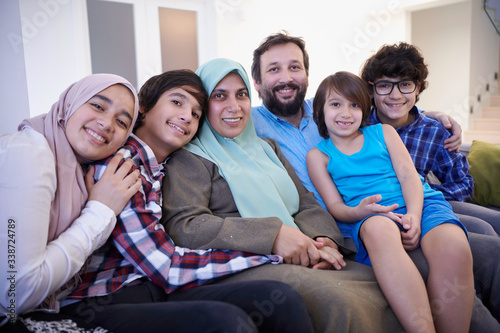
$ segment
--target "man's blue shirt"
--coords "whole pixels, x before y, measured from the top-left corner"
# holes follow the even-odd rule
[[[313,148],[323,139],[319,134],[317,126],[312,117],[313,109],[313,98],[305,100],[303,105],[304,115],[298,128],[270,112],[264,105],[252,107],[252,115],[255,128],[258,136],[265,138],[270,138],[277,141],[283,154],[294,168],[300,180],[309,191],[314,193],[315,197],[321,205],[325,208],[324,204],[312,183],[307,172],[306,159],[306,155],[309,150]]]

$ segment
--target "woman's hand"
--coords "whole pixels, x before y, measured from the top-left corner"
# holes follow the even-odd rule
[[[120,214],[124,207],[132,197],[140,188],[142,183],[139,177],[139,173],[138,169],[129,174],[134,162],[129,159],[124,162],[121,167],[117,167],[123,158],[123,154],[116,154],[110,161],[105,170],[102,177],[94,184],[94,168],[91,164],[85,178],[86,187],[89,194],[88,200],[95,200],[100,202],[107,206],[114,211],[116,215]]]
[[[307,267],[316,265],[319,261],[321,257],[318,248],[322,247],[323,243],[316,241],[305,235],[298,229],[290,226],[282,225],[282,226],[276,238],[272,249],[272,253],[282,256],[285,263],[305,266]]]
[[[314,269],[321,269],[325,270],[334,269],[339,270],[346,266],[346,264],[343,258],[343,255],[339,252],[337,244],[329,238],[325,237],[321,237],[316,240],[324,245],[318,249],[320,254],[321,258],[320,262],[312,267]]]

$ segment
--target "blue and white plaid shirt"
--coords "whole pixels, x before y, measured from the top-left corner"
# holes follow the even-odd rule
[[[446,200],[464,201],[472,197],[474,181],[469,172],[469,166],[465,155],[454,151],[450,152],[444,148],[444,140],[451,136],[450,132],[436,120],[425,115],[419,112],[415,105],[409,112],[415,116],[415,121],[406,126],[396,129],[401,138],[408,150],[416,168],[419,174],[425,178],[431,171],[442,184],[436,185],[430,184],[432,188],[443,193]],[[372,109],[368,121],[370,125],[381,123],[378,117],[375,109]]]
[[[166,293],[170,293],[177,289],[186,289],[212,282],[220,278],[246,269],[264,264],[282,262],[282,258],[274,255],[265,256],[230,250],[193,250],[176,246],[159,222],[161,215],[161,188],[163,175],[163,166],[158,164],[151,148],[133,134],[120,152],[124,154],[124,158],[131,158],[134,162],[134,169],[139,169],[141,173],[142,187],[132,198],[117,218],[117,223],[110,238],[104,246],[93,254],[85,273],[81,276],[82,281],[68,298],[76,299],[109,294],[130,283],[136,283],[136,280],[146,277],[159,286],[163,287]],[[95,164],[95,177],[96,181],[101,177],[110,159],[108,159]]]

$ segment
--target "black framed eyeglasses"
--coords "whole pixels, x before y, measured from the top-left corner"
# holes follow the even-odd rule
[[[391,81],[383,80],[375,82],[368,82],[374,86],[375,92],[379,95],[389,95],[392,91],[396,84],[399,90],[402,94],[406,94],[413,93],[416,89],[418,80],[409,80],[407,79],[399,81],[395,82]]]

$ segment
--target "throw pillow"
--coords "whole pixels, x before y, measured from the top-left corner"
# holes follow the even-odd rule
[[[470,173],[474,179],[474,191],[472,201],[483,206],[495,206],[500,207],[500,146],[486,142],[474,140],[472,143],[469,154],[467,158],[470,166]]]

